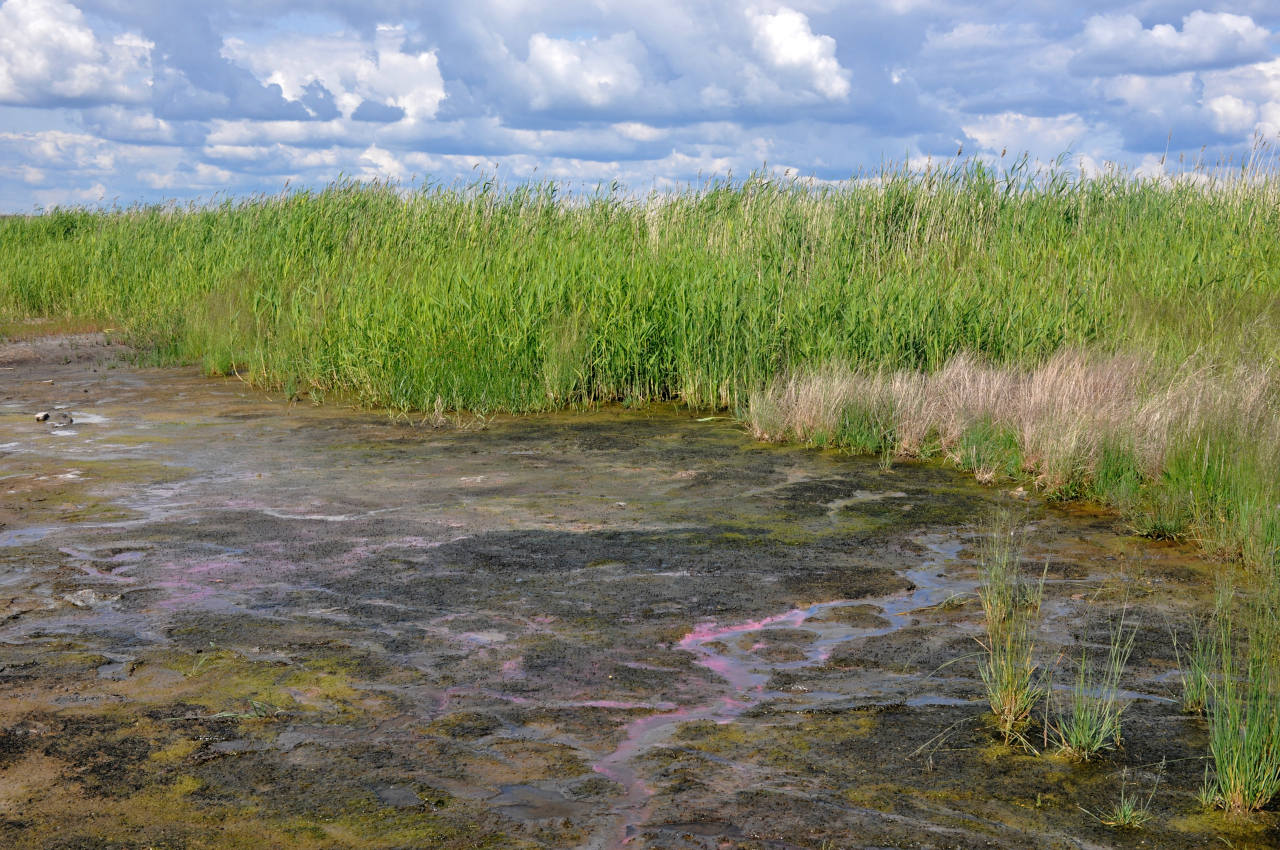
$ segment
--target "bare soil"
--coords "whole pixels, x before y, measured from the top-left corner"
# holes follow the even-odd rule
[[[755,443],[728,418],[666,408],[432,422],[295,402],[188,370],[141,369],[100,334],[79,334],[0,343],[0,845],[17,848],[816,848],[1035,848],[1280,846],[1274,812],[1236,821],[1198,805],[1207,741],[1202,723],[1179,712],[1175,640],[1207,606],[1216,569],[1187,548],[1133,538],[1109,515],[980,485],[940,465],[895,464]],[[1023,569],[1048,581],[1039,656],[1064,686],[1082,646],[1098,651],[1121,613],[1140,630],[1124,685],[1131,699],[1122,747],[1084,765],[1001,745],[988,722],[975,656],[982,625],[973,558],[983,519],[997,503],[1016,506],[1031,530]],[[1116,802],[1123,779],[1130,791],[1151,792],[1153,821],[1141,830],[1114,830],[1093,817]],[[71,414],[66,428],[35,421],[39,410]],[[1041,744],[1040,717],[1027,734]]]

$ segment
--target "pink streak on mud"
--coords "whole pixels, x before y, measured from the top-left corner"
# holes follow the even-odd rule
[[[753,665],[745,663],[729,655],[718,652],[710,644],[769,628],[801,626],[812,613],[811,607],[793,609],[784,613],[728,626],[719,626],[709,622],[698,625],[678,642],[678,647],[697,656],[699,664],[715,673],[727,682],[738,692],[748,691],[762,693],[769,675],[754,672]],[[764,644],[758,642],[753,651]]]
[[[608,845],[616,849],[631,842],[633,829],[649,819],[654,794],[630,763],[635,757],[659,743],[679,724],[701,720],[711,720],[720,724],[729,723],[749,708],[764,694],[768,675],[754,672],[749,664],[718,652],[711,644],[764,629],[800,625],[812,614],[813,608],[805,607],[756,620],[724,626],[710,622],[699,624],[678,642],[677,647],[696,655],[698,663],[726,681],[735,691],[735,696],[721,696],[703,705],[675,708],[637,719],[627,726],[625,739],[614,751],[593,765],[593,770],[621,785],[625,790],[624,800],[615,808],[619,818],[618,830]]]
[[[678,646],[689,651],[697,651],[703,644],[733,636],[760,630],[767,627],[785,625],[798,626],[808,618],[811,609],[807,607],[793,609],[787,612],[730,626],[716,626],[713,622],[701,623],[679,641]]]

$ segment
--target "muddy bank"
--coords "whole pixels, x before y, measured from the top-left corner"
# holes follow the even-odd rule
[[[97,336],[11,343],[0,354],[0,844],[29,848],[452,847],[1201,847],[1223,835],[1239,848],[1276,845],[1271,816],[1236,822],[1202,812],[1196,801],[1206,744],[1203,727],[1179,713],[1172,633],[1183,632],[1210,596],[1212,567],[1182,548],[1136,540],[1103,515],[1048,506],[978,485],[951,471],[755,444],[731,420],[666,409],[427,423],[286,401],[186,371],[134,369]],[[1081,642],[1096,645],[1123,606],[1141,631],[1126,685],[1133,695],[1124,748],[1085,766],[999,747],[986,724],[975,655],[982,617],[973,596],[975,525],[996,502],[1016,504],[1033,530],[1025,570],[1048,578],[1041,653],[1065,683]],[[1114,831],[1087,814],[1114,803],[1124,769],[1145,795],[1158,779],[1151,825],[1139,832]],[[36,423],[35,411],[64,409],[73,424]]]

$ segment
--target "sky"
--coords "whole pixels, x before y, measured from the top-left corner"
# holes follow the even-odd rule
[[[824,0],[748,3],[719,0],[312,0],[3,0],[0,4],[0,212],[27,212],[59,206],[210,200],[324,185],[338,178],[451,183],[496,175],[504,181],[549,180],[585,186],[616,181],[634,191],[664,190],[766,168],[829,180],[846,179],[887,164],[974,155],[994,160],[1024,152],[1042,163],[1066,153],[1070,165],[1089,171],[1113,163],[1145,175],[1178,170],[1178,162],[1246,156],[1257,139],[1280,138],[1280,2],[1041,0]]]

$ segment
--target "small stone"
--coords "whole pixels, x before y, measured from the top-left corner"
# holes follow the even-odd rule
[[[79,608],[88,608],[114,601],[120,599],[119,595],[103,594],[89,588],[85,588],[62,596],[65,601]]]
[[[378,799],[382,804],[390,807],[405,808],[421,806],[424,802],[412,789],[402,786],[382,786],[375,789],[375,793]]]
[[[43,411],[35,414],[35,420],[38,422],[44,422],[50,420],[50,415],[47,411]]]
[[[106,680],[119,681],[127,680],[132,672],[134,665],[134,661],[121,661],[102,665],[97,668],[97,678]]]

